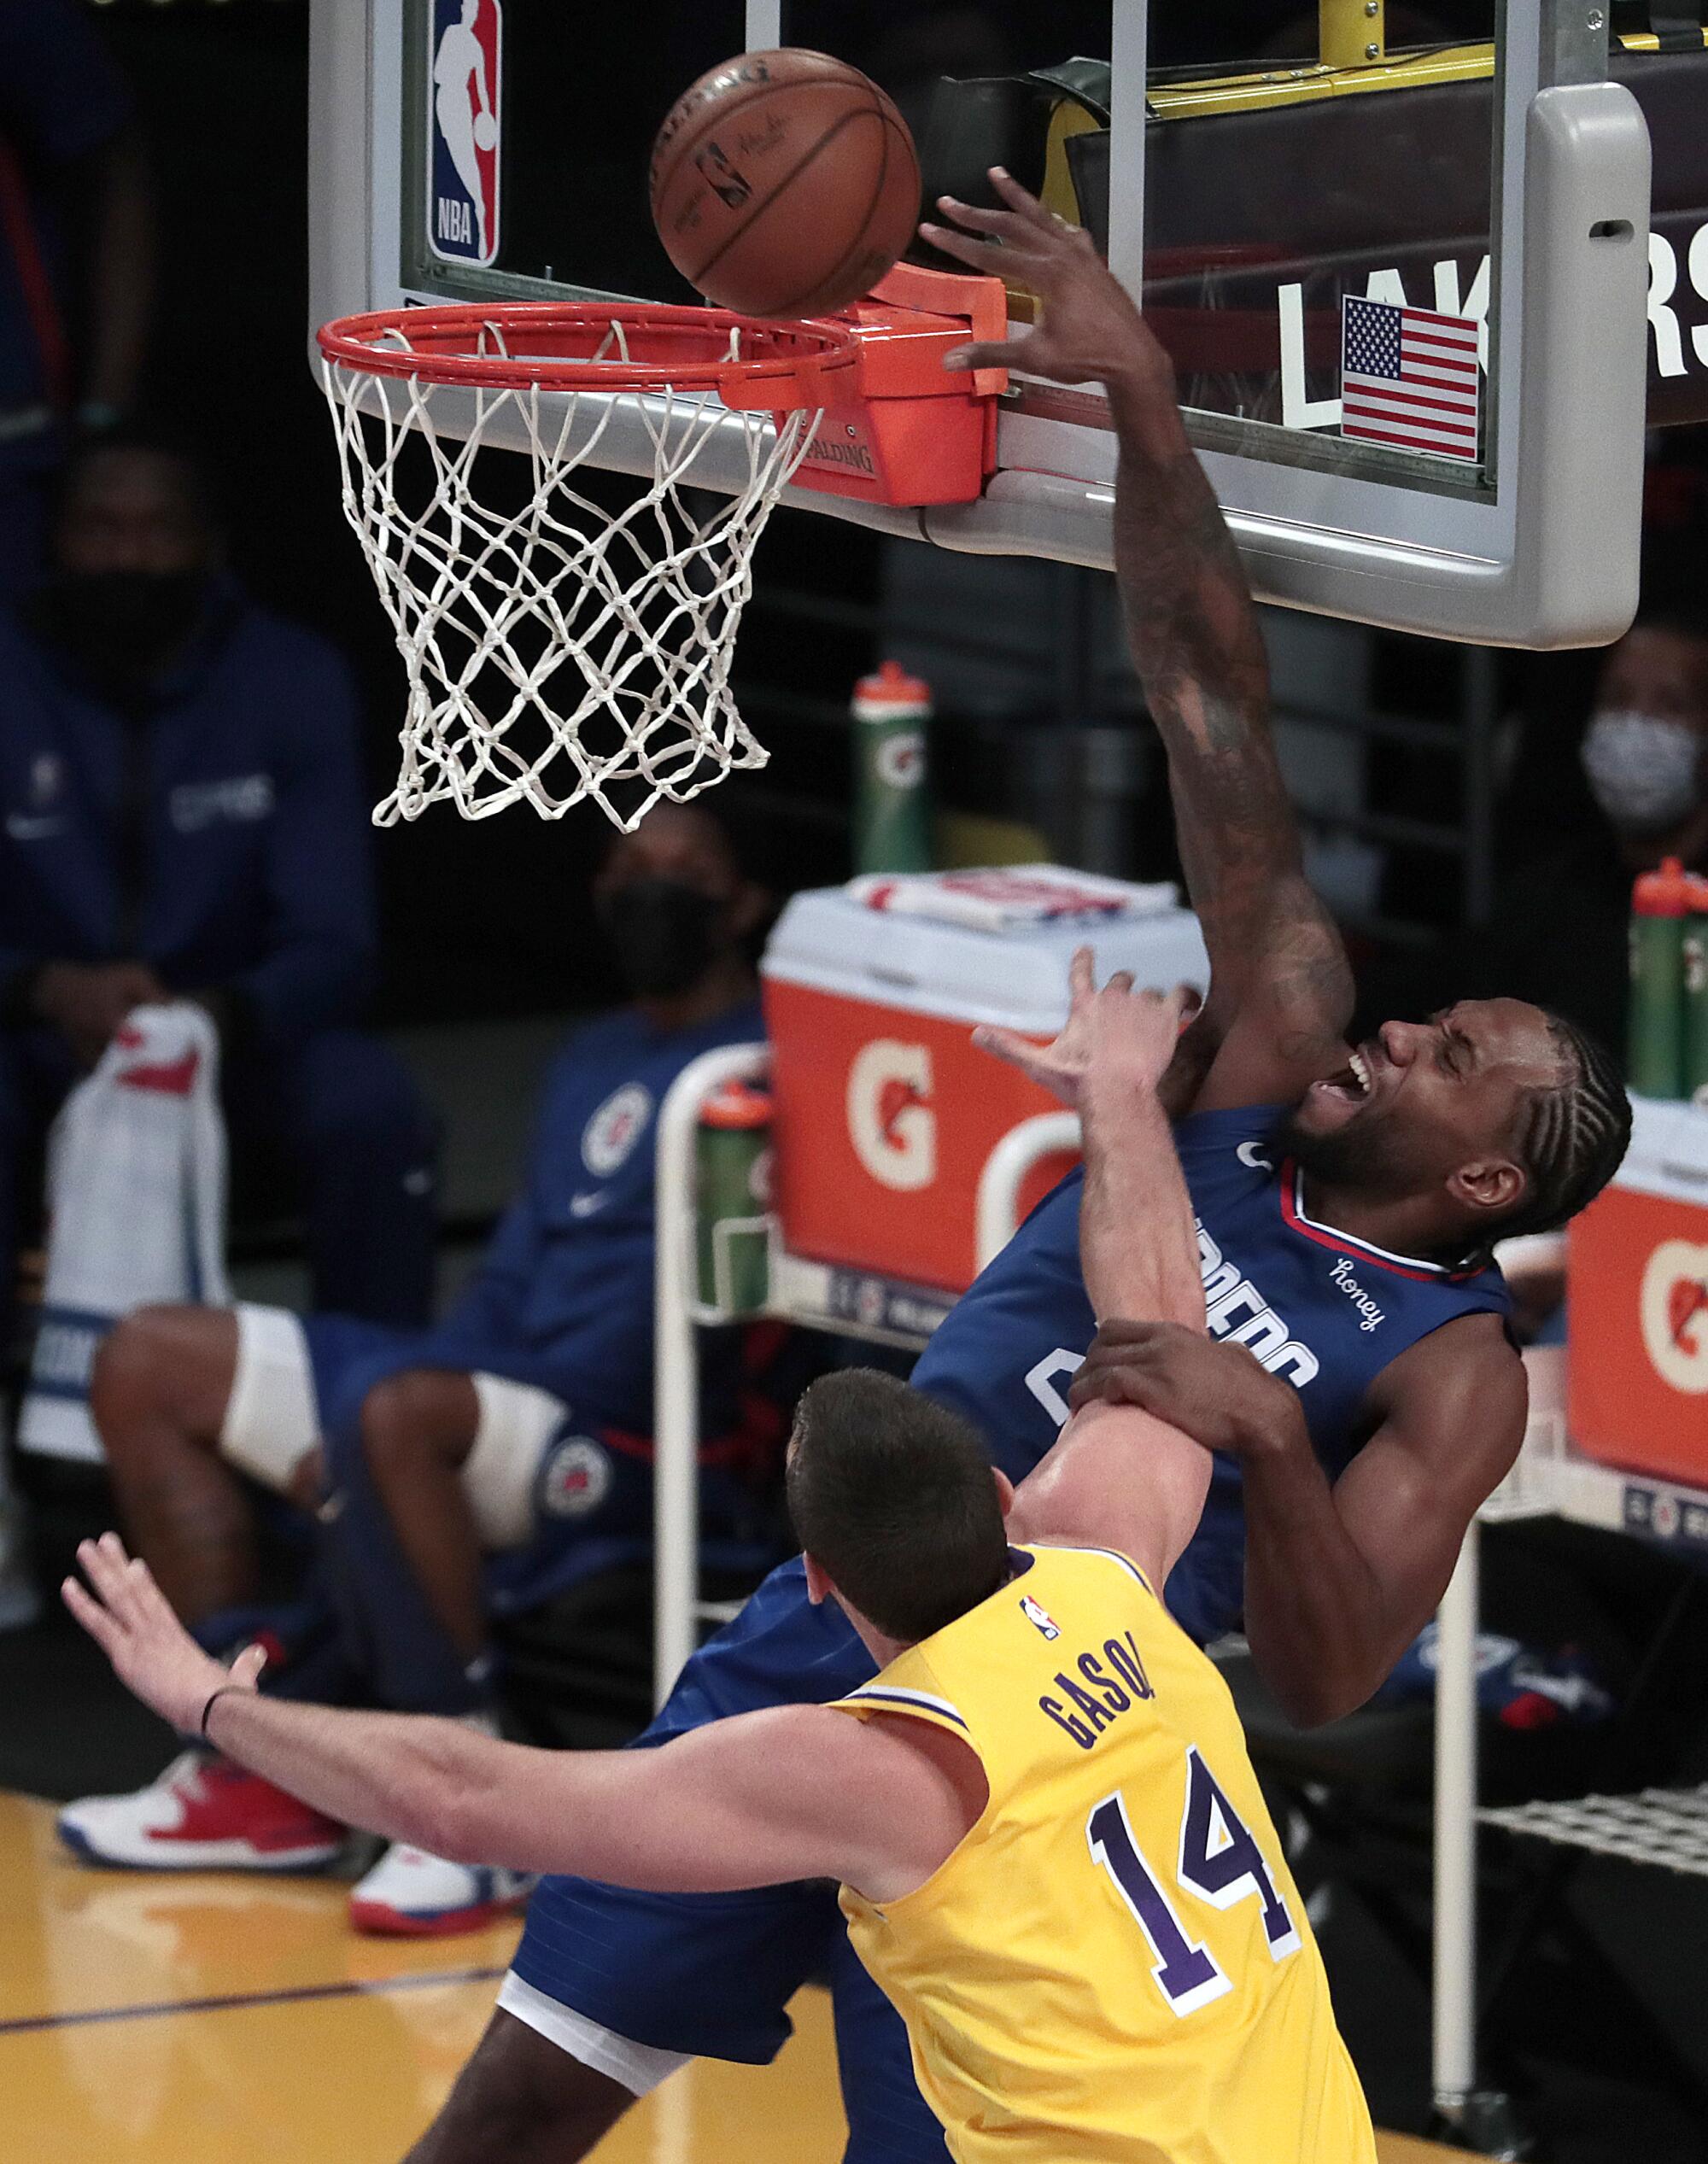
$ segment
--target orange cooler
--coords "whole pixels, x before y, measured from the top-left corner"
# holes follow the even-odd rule
[[[1569,1254],[1568,1429],[1585,1454],[1617,1467],[1708,1488],[1708,1112],[1691,1104],[1635,1097],[1632,1145],[1618,1177],[1571,1228]]]
[[[1143,887],[1044,865],[997,870],[872,877],[796,896],[772,933],[763,966],[767,1033],[771,1044],[778,1204],[787,1247],[816,1260],[957,1292],[974,1276],[978,1180],[993,1147],[1017,1124],[1059,1106],[1044,1091],[969,1044],[974,1026],[1003,1025],[1047,1041],[1066,1020],[1069,957],[1079,944],[1093,948],[1100,980],[1117,968],[1131,969],[1141,986],[1206,985],[1208,965],[1196,916],[1177,906],[1173,886]],[[1072,1162],[1060,1156],[1039,1167],[1021,1197],[1028,1208]]]

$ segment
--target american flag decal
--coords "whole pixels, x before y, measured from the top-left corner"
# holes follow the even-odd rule
[[[1477,325],[1469,319],[1347,295],[1342,300],[1342,436],[1474,462],[1477,456],[1480,385]]]

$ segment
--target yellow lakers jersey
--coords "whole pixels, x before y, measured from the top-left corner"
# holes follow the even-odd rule
[[[1015,1550],[1016,1574],[1001,1591],[894,1662],[838,1707],[853,1716],[907,1715],[962,1736],[983,1762],[989,1803],[966,1837],[921,1888],[878,1907],[846,1887],[841,1898],[857,1951],[907,2022],[918,2081],[959,2164],[1374,2164],[1374,2138],[1360,2088],[1335,2024],[1322,1962],[1261,1794],[1231,1696],[1214,1665],[1169,1617],[1135,1566],[1110,1551],[1041,1546]]]

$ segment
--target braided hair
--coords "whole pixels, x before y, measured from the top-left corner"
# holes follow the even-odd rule
[[[1517,1150],[1529,1176],[1524,1198],[1499,1227],[1500,1239],[1558,1229],[1588,1205],[1611,1180],[1623,1158],[1631,1132],[1631,1113],[1619,1068],[1606,1048],[1562,1017],[1550,1014],[1545,1019],[1564,1071],[1559,1082],[1530,1092],[1522,1114]]]

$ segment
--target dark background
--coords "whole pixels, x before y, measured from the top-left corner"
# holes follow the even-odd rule
[[[235,563],[261,599],[335,639],[356,666],[364,691],[375,799],[391,781],[401,675],[367,575],[341,513],[330,427],[307,360],[307,243],[308,0],[112,0],[91,8],[137,94],[153,160],[161,229],[160,292],[145,402],[197,430],[213,454],[231,519]],[[438,805],[415,825],[377,834],[387,956],[380,1021],[434,1021],[597,1005],[613,994],[588,911],[587,879],[609,832],[600,814],[584,807],[551,826],[523,811],[473,826]],[[728,6],[602,9],[564,3],[579,60],[564,131],[584,183],[576,211],[594,239],[572,274],[662,292],[669,275],[644,219],[645,156],[658,116],[708,60],[706,25],[740,13]],[[816,37],[900,89],[970,50],[991,67],[1103,48],[1108,0],[993,0],[936,15],[961,26],[944,54],[906,35],[909,13],[889,0],[810,0],[788,27],[797,43]],[[780,741],[766,784],[816,798],[818,816],[791,823],[765,816],[766,794],[755,789],[746,816],[739,783],[722,794],[761,876],[779,891],[841,875],[847,868],[848,766],[840,739],[816,730],[804,744]],[[1316,16],[1284,0],[1204,0],[1153,10],[1154,64],[1214,63],[1258,53],[1313,51]],[[776,699],[842,703],[873,656],[871,635],[753,617],[743,635],[740,677]],[[757,577],[783,564],[791,586],[859,604],[876,599],[877,540],[837,522],[783,512],[762,545]],[[1466,35],[1489,32],[1493,0],[1448,0],[1430,15]],[[1166,819],[1149,845],[1167,872]],[[1404,35],[1403,9],[1389,9],[1389,38]]]

